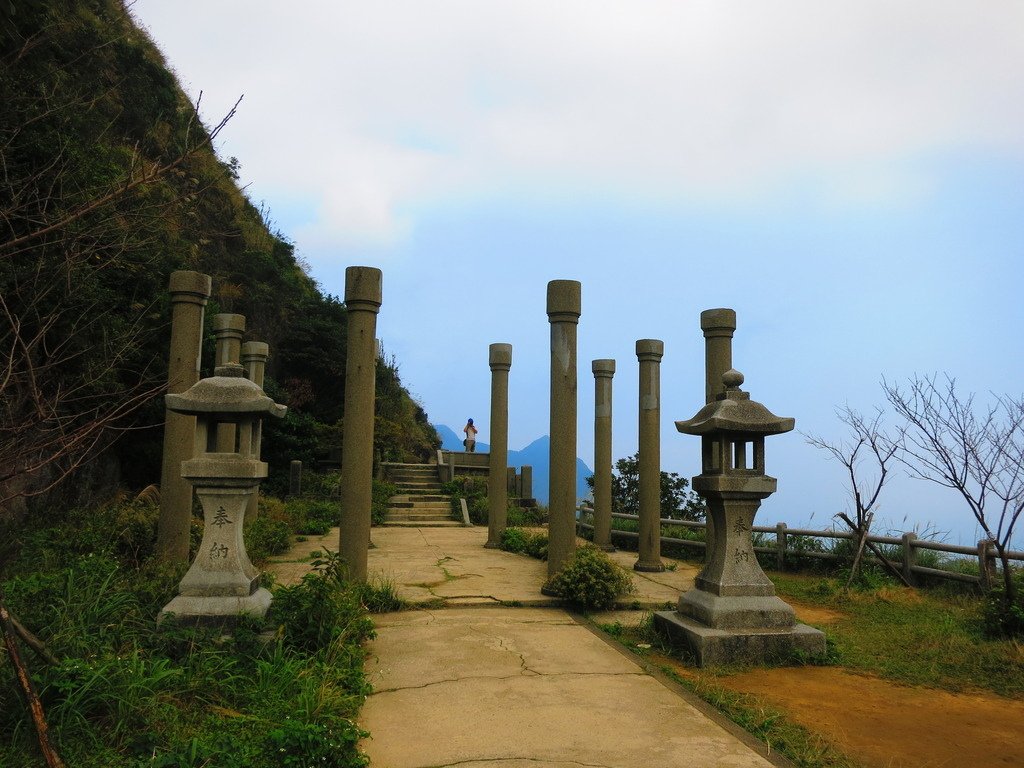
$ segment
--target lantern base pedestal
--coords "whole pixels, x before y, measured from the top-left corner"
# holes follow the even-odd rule
[[[246,596],[216,596],[178,595],[163,608],[158,618],[159,623],[168,615],[173,614],[176,621],[182,624],[205,626],[228,626],[237,622],[244,615],[250,618],[260,619],[265,616],[272,600],[271,592],[264,588],[260,588]]]
[[[825,634],[804,624],[778,629],[753,628],[719,629],[711,628],[675,611],[663,611],[654,613],[654,623],[657,630],[669,638],[673,645],[685,647],[691,651],[698,666],[719,665],[734,663],[762,663],[768,661],[786,661],[794,652],[812,656],[824,656],[826,649]]]

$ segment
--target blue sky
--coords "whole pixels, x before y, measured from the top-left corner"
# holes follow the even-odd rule
[[[592,463],[593,358],[614,358],[614,456],[637,450],[637,338],[662,338],[662,468],[688,476],[699,472],[697,439],[676,433],[673,421],[692,417],[703,400],[703,342],[697,318],[705,308],[729,306],[739,313],[733,360],[753,397],[806,432],[836,439],[844,434],[833,409],[844,403],[865,411],[884,404],[879,382],[944,371],[966,391],[1021,393],[1024,262],[1024,6],[1017,2],[577,2],[308,2],[138,1],[132,7],[192,96],[203,90],[203,115],[212,123],[243,93],[241,110],[222,135],[221,156],[238,156],[251,199],[265,203],[325,291],[341,295],[346,265],[373,265],[384,271],[384,298],[377,333],[433,421],[458,427],[472,415],[488,441],[489,343],[511,342],[510,445],[519,449],[548,430],[548,327],[544,303],[549,279],[578,279],[584,287],[579,332],[579,456]],[[840,468],[794,433],[769,440],[766,459],[780,491],[763,505],[760,521],[825,526],[849,505]],[[956,541],[977,541],[970,515],[954,495],[899,474],[882,496],[881,528],[904,529],[929,523]]]

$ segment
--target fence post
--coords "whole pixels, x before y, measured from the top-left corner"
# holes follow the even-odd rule
[[[785,570],[785,555],[787,548],[787,533],[786,535],[787,525],[784,523],[778,523],[776,526],[776,542],[777,570],[781,572]]]
[[[979,567],[980,585],[982,589],[986,593],[992,589],[995,575],[994,572],[994,561],[989,552],[991,541],[988,539],[984,539],[978,542],[978,551]]]
[[[902,568],[903,577],[910,585],[916,585],[916,578],[912,568],[916,564],[917,554],[913,542],[917,539],[917,535],[912,532],[907,532],[902,535],[902,553],[903,557]]]

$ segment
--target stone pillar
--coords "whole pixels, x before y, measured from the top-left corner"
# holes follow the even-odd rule
[[[612,381],[615,370],[615,360],[609,359],[592,360],[592,369],[595,379],[594,470],[594,544],[604,551],[608,552],[616,550],[611,541],[611,521],[612,429]]]
[[[269,346],[264,342],[251,341],[241,345],[241,362],[248,379],[256,384],[262,391],[264,382],[266,364],[269,357]],[[257,487],[253,492],[247,503],[246,520],[254,520],[258,513],[259,488]],[[258,421],[255,426],[254,442],[256,447],[256,459],[261,460],[262,421]]]
[[[216,342],[216,368],[220,374],[221,369],[231,368],[241,372],[242,367],[240,362],[242,339],[245,329],[245,316],[237,314],[222,313],[214,316],[213,323]],[[216,439],[217,453],[235,453],[236,430],[232,424],[224,424],[218,429]]]
[[[290,498],[298,497],[301,493],[302,460],[291,460],[289,470],[289,489],[288,494]]]
[[[737,326],[735,310],[727,308],[717,308],[702,311],[700,315],[700,325],[705,339],[706,403],[712,402],[726,390],[722,380],[723,375],[732,368],[732,339]],[[715,539],[714,521],[712,514],[706,514],[706,536],[705,561],[710,562]]]
[[[726,391],[722,381],[723,374],[732,368],[732,339],[737,326],[735,310],[726,308],[703,310],[700,315],[700,324],[705,340],[705,360],[706,382],[705,403],[712,403],[717,395]]]
[[[382,302],[382,270],[370,267],[347,267],[346,272],[345,301],[347,321],[347,356],[345,386],[341,477],[340,481],[341,511],[339,552],[347,567],[348,579],[356,581],[365,581],[367,577],[367,556],[371,522],[376,350],[376,317]]]
[[[664,346],[662,340],[645,339],[636,341],[636,352],[639,363],[639,450],[638,472],[639,522],[638,557],[633,569],[644,572],[659,572],[665,570],[660,555],[660,362],[663,356]]]
[[[160,509],[156,550],[159,559],[170,562],[187,562],[192,510],[192,484],[181,475],[181,463],[193,457],[195,428],[195,417],[166,410],[160,486]],[[204,309],[211,292],[211,280],[209,276],[190,271],[174,271],[170,277],[169,288],[172,306],[172,317],[167,392],[174,394],[183,392],[196,383],[199,378]]]
[[[552,280],[547,285],[547,310],[550,326],[551,363],[550,368],[550,441],[549,474],[549,534],[548,571],[549,577],[559,573],[575,547],[577,422],[577,328],[581,311],[581,282],[569,280]]]
[[[533,499],[532,480],[532,465],[523,465],[521,468],[521,483],[520,496],[524,499]]]
[[[512,360],[512,345],[503,343],[494,343],[489,346],[489,363],[491,371],[490,445],[488,485],[488,540],[484,546],[488,548],[500,548],[502,536],[506,527],[508,495],[507,484],[508,434],[508,378]]]

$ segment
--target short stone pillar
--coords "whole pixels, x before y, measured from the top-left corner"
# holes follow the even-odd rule
[[[303,464],[301,460],[291,460],[289,468],[289,487],[288,494],[291,499],[301,495],[302,479],[302,470]]]
[[[484,546],[488,548],[500,548],[503,534],[506,527],[508,498],[507,479],[508,435],[508,379],[512,361],[512,345],[503,343],[494,343],[489,346],[489,365],[492,373],[491,380],[490,435],[488,489],[488,540]]]
[[[709,560],[695,579],[695,588],[680,596],[677,611],[655,613],[655,625],[674,641],[687,644],[700,665],[763,661],[786,656],[795,649],[817,656],[825,653],[824,633],[796,622],[793,609],[775,595],[774,587],[759,565],[752,543],[753,518],[762,500],[776,491],[777,480],[765,474],[764,437],[793,430],[795,419],[777,417],[739,388],[744,377],[733,369],[723,375],[724,392],[689,420],[676,422],[679,431],[702,438],[702,474],[693,478],[693,489],[704,498],[713,519],[716,539]]]
[[[705,341],[705,403],[712,403],[724,390],[722,379],[723,374],[732,368],[732,340],[737,326],[735,310],[728,308],[716,308],[702,311],[700,315],[700,325]],[[707,514],[705,533],[706,546],[705,551],[705,562],[710,561],[715,539],[714,522],[711,516]]]
[[[532,489],[533,485],[532,465],[523,465],[520,470],[521,484],[519,491],[520,497],[525,500],[533,500],[534,497]]]
[[[615,371],[615,360],[609,359],[592,360],[592,369],[595,379],[594,463],[593,487],[594,507],[594,544],[603,551],[610,552],[616,550],[611,539],[612,520],[611,487],[612,465],[612,381]]]
[[[549,519],[548,576],[553,576],[561,570],[575,548],[577,421],[577,334],[579,318],[581,314],[581,282],[569,280],[552,280],[547,285],[547,311],[550,327],[550,438],[549,473]]]
[[[263,390],[266,364],[269,358],[269,346],[264,342],[250,341],[241,345],[241,362],[247,378]],[[246,519],[250,521],[254,520],[258,513],[259,492],[258,487],[251,495],[247,506]],[[256,449],[256,458],[261,460],[262,428],[262,422],[257,422]]]
[[[189,622],[219,624],[232,621],[242,614],[262,618],[271,602],[271,594],[259,585],[260,575],[248,558],[243,539],[243,527],[247,502],[267,473],[267,465],[257,457],[259,422],[263,416],[283,417],[287,408],[273,402],[256,384],[242,376],[240,367],[226,366],[217,369],[214,377],[201,380],[183,393],[166,395],[167,407],[173,411],[198,417],[194,437],[195,457],[182,463],[181,472],[194,486],[204,511],[204,535],[194,561],[179,585],[179,594],[161,610],[161,619],[169,613]],[[237,450],[219,451],[218,432],[227,426],[237,433]]]
[[[375,370],[377,355],[376,320],[382,301],[382,271],[376,268],[355,266],[346,268],[345,300],[347,321],[347,352],[344,405],[342,457],[340,482],[341,510],[339,552],[347,568],[347,577],[354,581],[365,581],[367,577],[367,560],[371,521],[375,388]]]
[[[217,368],[231,367],[236,368],[239,372],[243,371],[240,360],[242,340],[246,325],[244,315],[225,313],[221,313],[213,316],[213,328],[216,345],[216,357],[215,364]],[[217,448],[218,452],[230,453],[235,450],[236,435],[232,424],[226,424],[217,433],[218,444]]]
[[[160,488],[160,508],[156,549],[157,558],[167,562],[187,562],[192,512],[192,485],[181,474],[181,462],[192,458],[194,448],[195,416],[173,412],[166,409]],[[168,393],[182,393],[199,380],[204,310],[211,292],[211,277],[193,271],[176,271],[171,274],[169,284],[172,308],[171,334],[168,373]]]
[[[665,569],[660,557],[661,510],[660,457],[660,364],[664,351],[664,344],[661,340],[644,339],[636,341],[636,352],[639,363],[639,428],[638,485],[639,519],[638,558],[634,565],[634,570],[645,572],[659,572]]]

